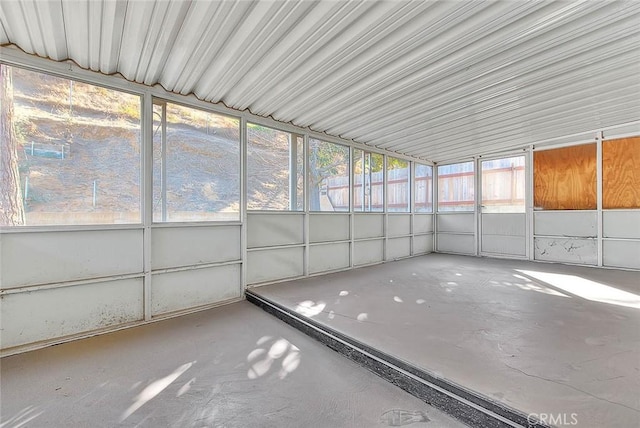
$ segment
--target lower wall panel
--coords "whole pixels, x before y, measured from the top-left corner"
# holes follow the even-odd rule
[[[83,280],[109,276],[134,274],[143,272],[143,232],[139,229],[128,229],[124,230],[88,230],[0,234],[0,265],[2,281],[0,287],[7,288],[79,280]]]
[[[414,214],[413,232],[414,234],[425,233],[429,233],[433,232],[433,214]]]
[[[355,239],[362,239],[380,237],[384,237],[384,214],[379,214],[368,213],[364,214],[354,214],[354,228],[353,235]]]
[[[151,255],[152,269],[158,269],[187,266],[209,263],[221,263],[240,259],[241,255],[240,240],[240,226],[217,226],[179,227],[161,227],[152,229],[152,240]]]
[[[557,236],[580,237],[593,237],[597,236],[597,212],[593,211],[584,211],[577,210],[573,211],[538,211],[534,212],[534,235]]]
[[[603,243],[603,262],[604,266],[613,267],[640,269],[640,241],[609,241],[605,240]]]
[[[474,247],[474,236],[471,234],[456,234],[438,233],[437,238],[437,251],[446,253],[448,252],[466,254],[475,254]]]
[[[8,294],[4,295],[0,301],[1,308],[0,313],[2,329],[2,349],[28,344],[119,325],[143,319],[143,280],[140,278],[128,279],[45,289]]]
[[[387,236],[391,237],[396,236],[403,236],[411,234],[411,215],[407,214],[388,214],[387,232]]]
[[[640,210],[618,211],[612,211],[603,211],[603,236],[606,238],[623,238],[640,239]]]
[[[503,255],[526,256],[526,238],[522,236],[488,235],[483,233],[481,245],[482,247],[482,252]]]
[[[359,266],[368,264],[379,263],[383,261],[384,247],[384,240],[368,240],[366,241],[356,241],[354,244],[354,266]]]
[[[407,257],[411,255],[411,237],[403,237],[401,238],[396,238],[388,239],[387,243],[386,260],[394,260],[400,258]]]
[[[433,251],[433,234],[426,235],[418,235],[413,237],[413,254],[416,255],[429,253]]]
[[[152,276],[151,304],[153,316],[215,303],[240,297],[241,293],[240,272],[240,264],[233,264],[213,267],[156,274]]]
[[[304,247],[292,247],[290,248],[280,248],[252,251],[248,252],[247,259],[247,284],[252,284],[289,278],[302,276],[304,272]]]
[[[309,260],[309,272],[312,274],[328,271],[348,268],[350,265],[349,243],[335,243],[331,244],[315,245],[310,247]]]
[[[597,265],[597,243],[595,239],[563,238],[538,237],[534,239],[534,256],[535,260],[558,262],[562,262],[591,265]]]
[[[309,241],[313,243],[344,240],[348,240],[350,237],[350,218],[349,214],[342,214],[328,213],[323,214],[315,213],[309,215]]]

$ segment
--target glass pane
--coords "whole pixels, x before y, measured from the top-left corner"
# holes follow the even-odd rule
[[[414,178],[415,193],[414,208],[415,212],[433,212],[433,195],[432,191],[433,187],[433,167],[431,166],[419,164],[415,164],[415,180]]]
[[[525,213],[525,160],[524,155],[502,159],[482,161],[481,165],[482,173],[482,212],[489,213]]]
[[[384,184],[383,155],[374,153],[367,152],[354,148],[354,211],[361,212],[382,212],[384,208],[383,202],[384,192]]]
[[[349,211],[349,147],[317,140],[309,139],[309,187],[310,211]]]
[[[455,164],[438,166],[438,211],[442,212],[453,211],[474,211],[474,169],[473,162],[466,162]]]
[[[376,153],[371,153],[369,163],[369,177],[370,189],[369,194],[370,196],[368,202],[370,203],[369,207],[369,211],[374,212],[383,212],[384,208],[384,156]]]
[[[0,142],[0,156],[3,172],[0,176],[0,192],[12,198],[3,198],[0,216],[0,225],[9,226],[34,225],[81,225],[141,223],[140,177],[141,173],[140,136],[140,97],[134,95],[5,65],[0,65],[2,80],[0,88],[3,128],[9,130],[9,136]]]
[[[368,156],[366,156],[364,151],[357,149],[353,149],[353,195],[354,211],[361,212],[368,210],[366,200],[369,189],[366,181],[368,174],[366,166],[367,164]]]
[[[252,210],[302,210],[304,201],[302,193],[303,177],[303,140],[301,136],[250,123],[247,126],[247,209]]]
[[[410,208],[409,183],[409,165],[408,161],[403,160],[392,157],[387,157],[387,207],[389,212],[409,212]]]
[[[199,221],[239,220],[240,195],[239,120],[232,118],[166,102],[166,140],[163,143],[162,132],[158,130],[157,106],[154,110],[154,179],[153,187],[154,221],[180,222]],[[163,164],[161,154],[165,154]],[[160,166],[160,173],[156,170]]]

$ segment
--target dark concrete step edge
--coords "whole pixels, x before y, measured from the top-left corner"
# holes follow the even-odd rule
[[[306,334],[361,365],[388,381],[434,407],[439,409],[468,425],[480,428],[507,427],[550,428],[519,411],[503,405],[449,381],[434,376],[404,361],[384,353],[313,320],[303,316],[292,310],[247,290],[246,295],[247,300]]]

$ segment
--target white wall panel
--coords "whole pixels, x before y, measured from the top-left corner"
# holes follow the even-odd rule
[[[550,238],[534,238],[534,256],[535,260],[572,263],[593,265],[597,265],[597,243],[595,239]]]
[[[469,213],[457,213],[437,214],[437,229],[438,233],[444,232],[453,233],[474,233],[475,229],[475,218],[473,212]]]
[[[384,236],[384,215],[380,214],[354,214],[354,235],[355,239],[371,238]]]
[[[206,268],[187,270],[156,274],[152,275],[152,288],[151,293],[152,305],[152,316],[197,307],[240,297],[241,293],[240,274],[240,264],[233,264]]]
[[[523,213],[498,213],[494,214],[490,213],[485,214],[481,214],[482,226],[482,233],[490,235],[525,236],[526,228],[526,215]]]
[[[74,280],[86,279],[143,272],[143,247],[142,230],[129,229],[125,230],[37,232],[4,234],[0,240],[2,258],[0,264],[2,271],[2,288],[8,288],[27,285],[44,284]]]
[[[397,236],[405,236],[411,234],[411,215],[407,214],[388,214],[388,228],[387,235],[388,237]]]
[[[309,272],[313,274],[321,272],[347,268],[350,266],[350,258],[349,243],[339,243],[335,244],[327,244],[315,245],[310,247],[309,264]]]
[[[627,268],[640,269],[640,241],[609,241],[605,240],[603,243],[603,263],[605,266]]]
[[[384,246],[384,240],[378,240],[356,241],[354,244],[354,265],[356,266],[369,264],[383,262]]]
[[[593,211],[560,211],[556,212],[550,211],[545,212],[534,212],[534,235],[553,236],[584,237],[593,237],[597,236],[597,213]]]
[[[437,251],[447,253],[446,252],[468,254],[475,254],[474,245],[474,235],[462,235],[454,234],[438,233],[437,240]]]
[[[205,227],[164,227],[152,229],[152,269],[187,266],[209,263],[232,261],[241,259],[240,242],[240,226],[210,226]]]
[[[44,289],[28,292],[3,295],[1,301],[2,349],[104,328],[140,320],[143,318],[143,292],[142,279],[127,279],[65,287]]]
[[[433,251],[433,234],[426,235],[418,235],[413,237],[413,254],[416,255],[429,253]]]
[[[603,211],[603,236],[607,238],[627,238],[640,239],[640,210],[638,211]]]
[[[332,213],[328,214],[310,214],[309,225],[310,242],[321,242],[347,240],[350,238],[350,216],[347,214],[339,214]]]
[[[252,248],[273,246],[295,244],[300,244],[304,242],[304,214],[266,213],[248,213],[247,218],[247,230],[248,248]]]
[[[516,236],[494,235],[484,235],[483,233],[481,245],[481,252],[504,255],[525,256],[526,254],[526,241],[525,237]]]
[[[392,260],[404,257],[410,256],[411,252],[411,237],[404,237],[402,238],[396,238],[388,239],[387,243],[386,258],[388,260]]]
[[[481,215],[481,221],[482,225],[481,234],[481,251],[487,253],[518,256],[526,256],[526,215],[523,213],[487,213]]]
[[[300,247],[287,248],[260,250],[248,252],[247,261],[247,283],[252,284],[294,277],[298,277],[303,275],[304,256],[304,248]]]
[[[417,234],[420,233],[429,233],[434,231],[433,224],[433,214],[414,214],[414,228],[413,233]]]

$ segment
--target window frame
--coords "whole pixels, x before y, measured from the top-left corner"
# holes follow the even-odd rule
[[[138,229],[146,223],[145,189],[146,146],[145,135],[147,131],[145,127],[145,105],[146,91],[127,81],[121,82],[109,79],[90,71],[81,69],[72,69],[67,65],[57,64],[53,67],[49,68],[37,65],[39,59],[30,59],[34,61],[13,61],[0,58],[0,65],[69,81],[73,83],[79,83],[133,96],[139,98],[139,118],[138,131],[139,145],[138,168],[139,172],[138,221],[125,223],[87,223],[65,224],[29,224],[13,226],[7,225],[0,225],[0,232],[5,233],[11,233],[35,231],[92,231],[109,230]],[[21,190],[24,195],[24,190],[21,185]]]
[[[173,226],[206,225],[238,224],[242,222],[243,213],[245,209],[242,204],[246,205],[246,199],[242,196],[244,178],[243,161],[243,153],[246,149],[243,146],[243,122],[240,117],[235,116],[223,113],[213,109],[208,109],[199,105],[191,105],[171,99],[157,96],[151,96],[151,126],[153,127],[153,107],[157,105],[163,106],[163,118],[162,123],[164,144],[162,146],[162,160],[161,167],[164,171],[161,175],[162,187],[163,191],[166,192],[166,137],[167,133],[166,118],[166,108],[167,104],[172,104],[182,108],[186,108],[203,112],[207,114],[211,114],[234,120],[238,122],[238,154],[237,158],[238,174],[238,209],[236,218],[220,219],[165,221],[166,220],[158,221],[154,220],[154,215],[153,202],[154,194],[153,190],[154,184],[154,163],[153,154],[154,148],[153,133],[153,129],[151,131],[151,137],[149,138],[151,162],[149,169],[150,193],[149,197],[150,201],[149,205],[151,225],[155,227],[160,226],[172,227]],[[163,193],[163,203],[162,216],[165,217],[166,213],[166,193]]]
[[[245,204],[247,212],[256,213],[264,212],[273,213],[302,213],[306,211],[306,171],[307,163],[305,158],[306,146],[304,134],[279,128],[254,121],[247,120],[245,123],[246,131],[246,169]],[[249,207],[249,182],[248,178],[249,170],[249,155],[248,151],[250,142],[249,133],[249,125],[259,126],[283,133],[288,135],[289,141],[288,178],[289,193],[288,209],[265,208],[253,209]],[[298,165],[297,161],[299,158],[302,160],[300,176],[302,179],[302,184],[301,195],[298,195],[297,179],[299,179],[298,174]],[[293,192],[292,179],[292,172],[295,165],[296,181],[295,192]],[[296,162],[293,161],[294,157],[291,154],[295,145]],[[301,148],[298,148],[298,138],[302,138]],[[292,208],[294,203],[300,208]],[[299,149],[303,150],[300,153]]]

